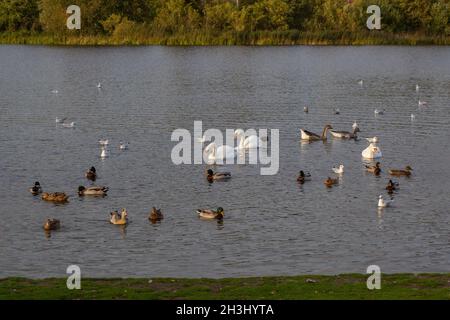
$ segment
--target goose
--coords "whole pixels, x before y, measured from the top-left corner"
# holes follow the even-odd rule
[[[333,137],[343,139],[357,139],[357,132],[359,132],[359,128],[358,127],[354,127],[352,132],[344,131],[340,131],[330,130],[330,133]]]
[[[163,219],[164,217],[161,211],[161,209],[156,209],[156,207],[152,207],[152,209],[149,215],[148,219],[153,223],[154,223]]]
[[[306,105],[303,109],[304,112],[307,113],[309,112],[309,109]]]
[[[328,177],[324,182],[324,183],[326,187],[331,188],[332,186],[337,184],[338,183],[338,179],[333,179],[330,177]]]
[[[198,212],[199,217],[207,219],[213,219],[222,220],[224,216],[224,211],[222,207],[218,207],[216,211],[208,209],[197,209],[197,214]]]
[[[96,171],[95,167],[92,166],[85,174],[85,177],[89,180],[95,181],[97,177]]]
[[[406,166],[404,170],[397,169],[393,169],[389,170],[389,174],[393,176],[410,176],[413,169],[408,165],[409,166]]]
[[[375,115],[383,115],[384,113],[384,108],[383,110],[377,109],[374,110]]]
[[[312,132],[302,129],[300,129],[301,133],[301,140],[313,141],[317,141],[322,140],[322,141],[327,140],[327,136],[328,130],[329,130],[333,129],[331,125],[326,125],[323,130],[322,135],[323,136],[320,136]]]
[[[339,174],[343,174],[344,172],[344,165],[340,164],[337,168],[335,165],[332,169],[334,173]]]
[[[47,219],[43,227],[46,231],[56,230],[60,228],[60,220],[56,219]]]
[[[124,225],[128,224],[128,214],[126,210],[127,209],[122,209],[120,216],[119,215],[118,211],[111,212],[110,215],[110,223],[116,225]]]
[[[29,190],[32,194],[33,195],[35,196],[41,193],[42,193],[42,188],[39,182],[37,181],[36,181],[33,187],[32,186]]]
[[[396,190],[398,189],[399,184],[396,182],[391,181],[393,180],[389,180],[388,185],[387,183],[386,190],[387,190],[389,194],[391,194]]]
[[[309,173],[305,173],[305,172],[301,170],[299,173],[299,176],[297,178],[297,182],[301,183],[302,184],[307,181],[310,181],[311,179],[311,174]]]
[[[69,123],[63,122],[62,125],[62,127],[67,128],[74,128],[76,124],[75,122],[71,122]]]
[[[62,118],[56,117],[55,122],[58,123],[64,123],[67,119],[67,117]]]
[[[425,101],[421,100],[418,101],[418,106],[420,107],[421,106],[425,106],[429,104]]]
[[[67,202],[69,197],[64,193],[57,192],[53,193],[49,193],[45,192],[42,195],[42,200],[46,201],[59,203],[63,203]]]
[[[108,187],[100,186],[95,186],[89,187],[87,188],[83,186],[79,186],[78,191],[78,195],[81,196],[89,195],[98,196],[106,196],[109,189]]]
[[[382,195],[380,195],[379,198],[378,202],[378,206],[379,208],[383,208],[391,206],[391,205],[393,202],[393,200],[384,200]]]
[[[221,161],[226,160],[233,160],[236,156],[235,149],[232,147],[228,145],[224,145],[219,147],[218,148],[214,142],[209,144],[209,145],[205,147],[204,152],[208,157],[208,163],[216,163],[217,160]]]
[[[213,170],[212,169],[208,169],[207,172],[207,179],[208,181],[223,180],[227,180],[231,178],[231,173],[229,172],[213,172]]]
[[[128,150],[129,143],[127,142],[120,142],[119,147],[120,150]]]
[[[102,146],[101,151],[100,157],[103,159],[107,158],[109,155],[109,154],[108,150],[104,147],[103,148]]]
[[[367,165],[365,166],[368,172],[374,173],[375,175],[379,175],[381,171],[380,162],[378,162],[373,166],[367,166]]]
[[[246,137],[245,134],[244,130],[240,129],[236,129],[234,133],[234,137],[238,139],[239,139],[238,149],[256,149],[263,146],[265,142],[264,140],[256,135],[251,135]]]
[[[101,139],[99,140],[98,141],[99,145],[104,147],[109,145],[109,140],[107,139]]]

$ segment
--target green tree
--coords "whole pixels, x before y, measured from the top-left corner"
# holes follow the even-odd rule
[[[22,29],[29,30],[33,29],[35,30],[39,28],[39,12],[38,7],[37,0],[2,0],[0,3],[0,31],[16,31]]]

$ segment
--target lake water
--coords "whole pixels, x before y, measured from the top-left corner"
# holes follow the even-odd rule
[[[76,48],[25,46],[0,46],[0,194],[1,206],[0,241],[0,277],[13,276],[43,277],[64,276],[68,265],[79,264],[84,276],[215,277],[365,272],[368,265],[377,264],[383,272],[450,272],[450,47],[162,47]],[[171,132],[178,128],[193,129],[194,120],[203,120],[203,128],[267,128],[280,130],[280,170],[276,176],[261,176],[256,165],[223,166],[234,175],[229,182],[208,184],[203,174],[206,165],[173,165],[170,156],[175,143],[170,141]],[[337,129],[350,130],[354,120],[361,126],[361,137],[378,136],[383,154],[381,161],[384,172],[379,178],[365,172],[360,152],[368,145],[365,139],[350,141],[329,140],[325,143],[300,144],[299,128],[305,128],[320,133],[327,122]],[[414,169],[411,179],[397,178],[401,188],[395,198],[394,206],[381,211],[377,209],[378,194],[387,195],[384,188],[388,180],[387,168],[410,166]],[[110,186],[109,196],[103,198],[77,198],[78,185],[88,185],[83,173],[93,164],[101,177],[95,183]],[[72,198],[65,206],[46,203],[27,192],[37,179],[47,191],[66,191]],[[225,207],[224,223],[200,220],[195,213],[196,207]],[[126,229],[109,224],[109,211],[127,207],[131,223]],[[322,184],[325,178],[332,175],[331,167],[343,162],[346,170],[338,186],[328,189]],[[48,238],[41,227],[47,217],[60,218],[63,227]],[[146,219],[152,206],[161,206],[165,215],[163,223],[153,225]],[[102,161],[98,144],[100,138],[110,139],[110,157]],[[56,116],[65,117],[77,123],[75,130],[55,126]],[[300,169],[311,172],[313,180],[300,187],[295,180]],[[121,153],[117,147],[121,140],[130,142],[129,150]],[[375,108],[386,109],[384,116],[374,117]],[[418,108],[418,99],[428,101],[428,107]],[[333,108],[340,108],[342,114],[334,115]],[[309,114],[302,112],[305,105],[309,105]],[[104,85],[100,91],[95,85],[100,81]],[[417,82],[421,86],[418,94],[414,88]]]

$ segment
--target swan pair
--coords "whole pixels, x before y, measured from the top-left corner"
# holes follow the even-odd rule
[[[257,149],[261,147],[264,147],[266,142],[258,136],[254,135],[245,136],[245,132],[241,129],[235,130],[234,137],[239,140],[238,146],[236,148],[228,145],[217,146],[214,142],[205,147],[204,153],[208,155],[208,162],[213,162],[217,160],[233,160],[237,155],[237,151],[240,151],[253,149]],[[205,142],[205,137],[202,137],[200,142]]]

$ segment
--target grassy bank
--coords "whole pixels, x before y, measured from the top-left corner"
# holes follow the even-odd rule
[[[385,32],[364,32],[359,34],[342,32],[330,32],[322,33],[300,32],[296,30],[289,30],[285,31],[265,31],[241,33],[224,33],[219,35],[197,32],[167,36],[149,33],[130,34],[119,36],[94,35],[90,36],[59,36],[43,33],[24,32],[8,33],[0,33],[0,44],[56,45],[102,45],[106,46],[127,45],[193,45],[197,46],[214,45],[252,45],[256,46],[271,45],[384,45],[450,45],[450,37],[440,37],[417,33],[408,33],[396,34]]]
[[[450,274],[404,274],[382,275],[381,290],[368,290],[366,286],[367,275],[353,274],[334,276],[310,276],[276,277],[237,278],[223,279],[125,279],[82,279],[82,290],[67,290],[66,285],[66,279],[60,279],[52,278],[48,279],[32,280],[24,278],[12,278],[0,279],[0,299],[208,299],[257,299],[398,299],[450,299]]]

